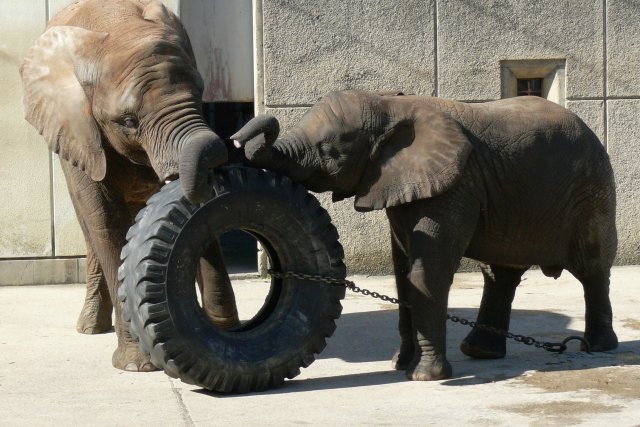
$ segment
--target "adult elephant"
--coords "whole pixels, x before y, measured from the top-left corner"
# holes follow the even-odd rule
[[[405,369],[411,380],[435,380],[449,377],[453,370],[446,359],[445,326],[449,288],[462,255],[482,261],[485,286],[477,323],[507,331],[514,293],[523,273],[532,265],[540,265],[544,274],[557,278],[565,268],[583,283],[586,306],[586,337],[595,351],[615,349],[618,341],[612,327],[612,310],[608,294],[610,269],[617,249],[615,221],[615,184],[609,159],[600,141],[578,117],[561,107],[538,97],[520,97],[475,105],[422,96],[385,96],[359,91],[332,92],[314,105],[290,132],[278,139],[278,122],[270,116],[256,117],[231,138],[244,145],[246,157],[259,166],[287,174],[313,191],[332,191],[334,201],[355,195],[355,210],[362,211],[385,208],[391,226],[392,252],[399,298],[409,305],[400,307],[399,328],[402,343],[394,359],[396,369]],[[465,354],[479,358],[498,358],[506,355],[505,337],[476,326],[460,345]]]
[[[154,369],[147,356],[142,354],[121,317],[121,305],[117,301],[119,254],[125,243],[125,236],[135,216],[151,195],[159,190],[163,182],[180,177],[184,194],[194,204],[210,198],[210,187],[207,182],[210,169],[227,161],[227,150],[222,140],[208,128],[201,115],[202,80],[198,73],[189,39],[179,20],[158,1],[132,0],[81,0],[68,6],[54,17],[24,59],[20,70],[23,82],[26,118],[44,137],[51,149],[58,153],[78,219],[85,237],[87,252],[87,296],[76,327],[81,333],[99,333],[110,329],[112,310],[115,305],[115,328],[119,343],[112,360],[115,367],[126,370],[145,371]],[[218,246],[214,244],[203,255],[200,265],[204,307],[210,317],[222,326],[231,326],[238,322],[233,295]]]

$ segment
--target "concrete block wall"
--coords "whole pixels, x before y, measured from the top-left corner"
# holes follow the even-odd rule
[[[604,55],[606,59],[605,92],[605,123],[607,135],[607,144],[616,174],[617,188],[618,230],[620,244],[618,254],[618,262],[625,264],[637,264],[640,260],[640,161],[640,133],[636,130],[640,128],[640,33],[637,29],[637,23],[640,18],[640,4],[636,1],[608,0],[606,14],[606,42]]]
[[[373,90],[402,90],[414,93],[434,94],[436,85],[435,2],[422,0],[390,1],[356,1],[328,0],[320,2],[265,0],[257,2],[256,21],[257,76],[264,75],[257,88],[258,110],[276,116],[281,122],[283,132],[299,119],[309,106],[325,94],[335,89],[354,88]],[[381,211],[364,214],[354,212],[351,199],[333,205],[329,193],[318,196],[338,229],[345,251],[346,263],[351,273],[383,274],[391,272],[389,230],[385,214]]]
[[[533,2],[525,0],[404,0],[357,0],[346,2],[339,0],[255,0],[254,21],[257,110],[277,116],[286,131],[323,94],[335,89],[396,90],[474,102],[501,98],[501,61],[524,60],[564,60],[566,65],[564,102],[566,107],[580,115],[607,147],[615,170],[618,189],[618,229],[620,242],[617,264],[640,263],[640,148],[640,66],[640,32],[636,31],[640,16],[640,3],[623,0],[545,0]],[[389,273],[391,269],[386,219],[383,213],[361,214],[353,211],[351,200],[332,205],[328,196],[319,196],[332,216],[345,246],[346,262],[351,273]]]

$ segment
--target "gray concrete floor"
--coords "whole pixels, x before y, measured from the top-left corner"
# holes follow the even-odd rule
[[[0,425],[102,425],[111,426],[152,425],[156,426],[259,425],[500,425],[602,425],[629,426],[640,425],[640,267],[620,267],[613,270],[611,294],[614,306],[615,326],[621,343],[617,351],[590,355],[576,351],[577,344],[562,356],[513,342],[509,344],[506,359],[489,361],[471,360],[458,351],[458,345],[469,329],[449,322],[448,329],[449,356],[455,376],[447,381],[423,383],[405,381],[404,373],[390,370],[390,359],[398,343],[395,306],[348,292],[336,332],[314,364],[279,389],[244,395],[218,396],[172,379],[161,372],[141,374],[113,370],[110,361],[116,339],[114,333],[92,336],[76,334],[74,326],[85,294],[82,285],[0,287]],[[512,331],[544,340],[555,341],[584,330],[582,287],[566,272],[556,282],[532,270],[518,289],[512,319]],[[450,313],[474,319],[480,299],[482,278],[478,273],[458,273],[450,298]],[[352,277],[358,285],[393,295],[392,277]],[[240,302],[248,298],[250,288],[261,280],[234,281]]]

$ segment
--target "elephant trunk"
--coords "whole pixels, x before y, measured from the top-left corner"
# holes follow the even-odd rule
[[[281,138],[278,138],[274,143],[271,150],[271,160],[274,166],[274,170],[288,175],[296,182],[304,183],[314,171],[312,164],[313,153],[310,149],[311,147],[302,134],[294,130]]]
[[[246,158],[254,165],[285,174],[299,182],[305,181],[311,173],[312,168],[306,167],[310,162],[311,147],[307,139],[299,129],[295,129],[278,139],[279,127],[278,120],[271,116],[264,115],[254,118],[231,138],[244,145]]]
[[[162,181],[174,179],[179,176],[184,193],[189,200],[194,203],[200,203],[209,199],[211,192],[208,182],[209,174],[211,169],[226,162],[228,158],[227,150],[223,141],[207,126],[202,117],[199,104],[195,103],[189,99],[184,100],[171,98],[171,103],[167,105],[161,105],[157,107],[159,113],[147,126],[152,130],[149,136],[150,146],[147,150],[152,166]]]
[[[228,160],[228,155],[226,147],[224,143],[214,132],[207,128],[198,130],[189,134],[184,142],[180,151],[179,162],[179,172],[182,187],[186,197],[193,203],[200,203],[208,200],[211,196],[211,189],[209,176],[211,169],[224,163]]]

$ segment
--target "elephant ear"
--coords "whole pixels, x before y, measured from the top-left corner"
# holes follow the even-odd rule
[[[367,211],[386,208],[418,200],[437,196],[449,190],[459,179],[472,150],[472,146],[460,125],[450,116],[431,106],[419,106],[411,117],[400,120],[374,142],[370,160],[364,172],[357,191],[354,204],[357,211]]]
[[[143,19],[160,23],[167,23],[172,21],[172,14],[166,7],[163,3],[158,0],[153,0],[146,4],[142,12]]]
[[[141,15],[144,20],[157,23],[165,28],[165,30],[170,29],[174,32],[172,35],[165,33],[165,37],[172,39],[184,50],[193,61],[195,61],[190,40],[188,35],[182,23],[176,15],[172,12],[159,0],[150,0],[144,7]],[[195,62],[192,64],[195,68]],[[173,37],[178,37],[174,39]]]
[[[179,41],[186,40],[190,40],[183,25],[177,16],[172,12],[159,0],[152,0],[145,5],[142,11],[142,19],[153,22],[173,29],[179,37]],[[191,50],[190,46],[188,50]]]
[[[93,117],[91,105],[83,87],[91,87],[93,83],[86,78],[89,73],[89,58],[98,45],[108,35],[71,26],[57,26],[48,30],[39,37],[34,46],[30,48],[20,68],[23,83],[25,115],[26,120],[34,126],[45,139],[51,149],[61,157],[84,171],[95,181],[103,180],[106,173],[106,158],[101,143],[100,131]]]

